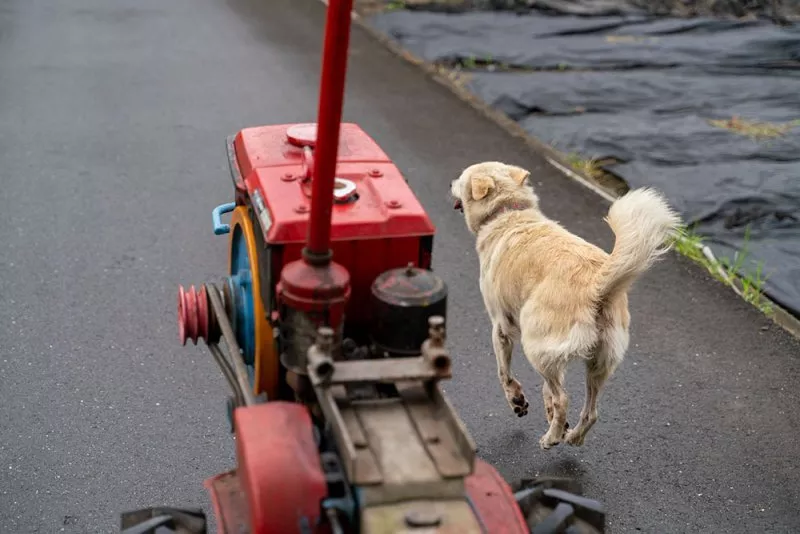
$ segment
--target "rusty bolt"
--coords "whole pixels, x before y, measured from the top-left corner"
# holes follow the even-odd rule
[[[293,174],[290,172],[286,172],[281,178],[282,181],[290,182],[295,180],[297,177]]]
[[[382,171],[376,168],[374,168],[369,170],[368,175],[373,178],[378,178],[382,176],[384,176],[383,175]]]
[[[390,208],[391,209],[396,209],[401,207],[402,205],[399,201],[395,200],[391,200],[391,201],[386,202],[386,206]]]
[[[294,211],[301,214],[307,213],[309,210],[307,206],[303,205],[297,205],[299,206],[295,207]]]

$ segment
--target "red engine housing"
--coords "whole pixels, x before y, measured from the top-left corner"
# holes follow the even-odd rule
[[[435,227],[399,170],[374,140],[356,124],[346,123],[341,125],[336,176],[354,182],[358,200],[334,205],[331,231],[333,259],[350,273],[352,294],[345,312],[349,321],[360,322],[369,318],[369,308],[363,304],[369,302],[371,284],[378,275],[387,270],[412,264],[422,268],[430,268]],[[308,233],[311,192],[303,145],[313,145],[313,137],[299,140],[289,130],[313,132],[313,125],[297,125],[287,124],[242,129],[233,141],[235,175],[239,175],[254,208],[263,233],[262,237],[267,250],[267,279],[273,281],[266,287],[274,287],[285,264],[300,258]],[[268,310],[275,310],[271,295],[264,295]]]

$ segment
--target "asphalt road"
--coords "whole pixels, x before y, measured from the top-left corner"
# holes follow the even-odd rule
[[[232,197],[223,144],[226,136],[250,125],[314,120],[324,7],[314,0],[141,0],[137,2],[6,0],[0,7],[0,364],[0,532],[115,532],[119,511],[149,505],[208,506],[201,480],[233,465],[233,448],[224,413],[225,384],[204,348],[178,346],[175,313],[176,285],[217,279],[227,267],[227,241],[211,234],[210,208]],[[510,479],[557,472],[578,478],[587,494],[608,503],[611,532],[800,532],[798,365],[800,345],[694,266],[675,256],[661,263],[645,277],[632,293],[633,336],[630,354],[602,399],[600,419],[583,449],[557,448],[545,453],[536,444],[545,427],[536,375],[519,356],[514,364],[535,406],[528,418],[516,419],[505,404],[496,377],[487,324],[476,281],[477,265],[471,238],[447,198],[448,183],[462,167],[483,159],[500,159],[531,168],[545,211],[585,237],[609,249],[613,237],[601,220],[608,204],[581,187],[555,174],[542,160],[355,28],[345,118],[362,124],[402,168],[438,227],[434,267],[450,283],[450,340],[457,376],[445,387],[478,443],[480,453]],[[582,372],[577,368],[569,378],[573,419],[583,399]]]

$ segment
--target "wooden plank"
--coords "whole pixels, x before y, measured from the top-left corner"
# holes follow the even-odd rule
[[[337,400],[342,398],[343,388],[337,387],[335,388],[320,388],[316,390],[318,400],[326,418],[330,421],[348,479],[354,484],[381,484],[383,479],[377,460],[368,446],[367,440],[351,407],[346,404],[340,409]]]
[[[464,423],[458,415],[451,403],[443,394],[438,384],[433,383],[428,386],[429,394],[437,407],[437,410],[445,420],[450,422],[452,432],[461,453],[468,460],[470,467],[470,475],[474,469],[476,446]]]
[[[423,387],[418,385],[407,385],[398,388],[411,420],[420,436],[422,442],[441,476],[446,478],[468,476],[472,471],[472,453],[462,450],[458,437],[454,435],[458,428],[453,421],[448,420],[447,412],[441,409],[427,393]]]
[[[403,485],[409,483],[435,481],[440,478],[436,468],[419,439],[416,431],[400,399],[396,399],[395,402],[383,402],[379,404],[357,404],[355,409],[368,440],[370,448],[376,458],[385,484],[394,484]]]

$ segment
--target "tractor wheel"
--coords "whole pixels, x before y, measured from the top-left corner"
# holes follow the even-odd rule
[[[580,496],[580,490],[571,481],[559,479],[538,479],[522,481],[514,486],[515,496],[532,534],[600,534],[605,532],[605,509],[600,502]]]

